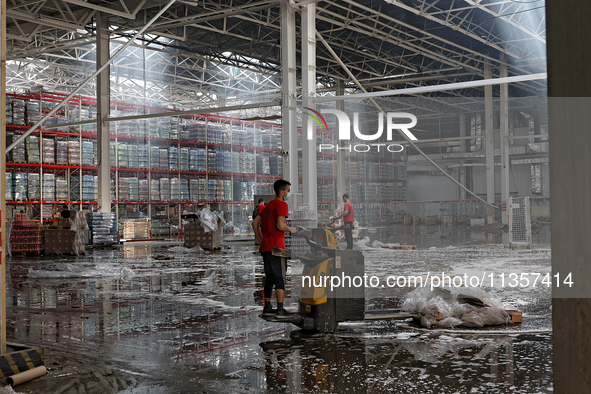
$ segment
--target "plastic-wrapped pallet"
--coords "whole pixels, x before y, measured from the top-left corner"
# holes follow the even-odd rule
[[[179,159],[178,148],[176,147],[169,147],[168,150],[168,168],[171,170],[178,170],[179,163]]]
[[[129,196],[129,201],[139,201],[139,179],[136,177],[130,177],[132,178],[128,178]]]
[[[170,200],[173,201],[179,201],[180,195],[180,182],[178,178],[174,177],[170,179]]]
[[[240,173],[242,172],[240,168],[241,163],[240,162],[240,153],[238,152],[233,152],[231,153],[232,171],[230,172],[236,173]]]
[[[185,125],[179,127],[179,136],[181,140],[185,141],[189,140],[190,136],[190,134],[188,130],[187,130]]]
[[[56,197],[55,174],[44,173],[43,175],[42,184],[43,182],[42,200],[47,201],[56,201],[55,195]]]
[[[119,185],[118,201],[129,201],[129,178],[119,178],[118,186]]]
[[[139,168],[139,159],[138,146],[136,145],[129,145],[127,146],[128,158],[128,168]]]
[[[193,202],[198,202],[199,200],[199,180],[195,179],[190,179],[189,182],[189,188],[190,200]]]
[[[160,181],[160,193],[161,201],[169,201],[171,200],[171,196],[170,181],[168,178],[160,178],[159,183]]]
[[[35,200],[41,200],[41,190],[40,173],[28,173],[27,185],[28,189],[28,199]]]
[[[149,193],[149,181],[146,179],[142,179],[138,181],[139,185],[139,201],[148,201],[150,196]]]
[[[114,142],[110,142],[110,166],[113,167],[117,167],[116,145],[116,143]]]
[[[117,146],[117,153],[118,167],[121,168],[129,168],[128,149],[128,145],[120,143],[118,143]]]
[[[177,117],[171,117],[170,119],[169,117],[170,124],[169,122],[170,126],[169,139],[173,139],[178,140],[179,138],[179,118]]]
[[[159,165],[160,169],[167,169],[169,165],[168,150],[169,149],[161,148],[159,150],[160,154],[159,157],[160,163]]]
[[[160,148],[155,146],[151,146],[150,149],[150,168],[153,169],[160,169]]]
[[[68,201],[69,199],[68,181],[64,179],[55,178],[56,201]]]
[[[208,184],[206,179],[199,179],[199,201],[206,201],[208,196],[207,197],[208,188]]]
[[[18,125],[25,125],[25,103],[23,100],[17,99],[13,99],[12,102],[12,112],[13,124]]]
[[[5,200],[10,201],[14,200],[14,191],[12,177],[12,173],[6,173],[5,176]]]
[[[87,214],[87,222],[91,232],[91,242],[94,244],[102,244],[106,243],[109,244],[117,242],[117,229],[116,214],[109,212],[92,212]]]
[[[154,179],[150,180],[150,200],[153,201],[162,201],[160,198],[160,183],[158,179]]]
[[[198,168],[198,151],[196,150],[189,150],[189,171],[199,171]]]
[[[206,150],[202,149],[198,149],[200,150],[197,150],[197,171],[203,171],[203,172],[207,171],[207,155]]]
[[[43,138],[42,141],[42,159],[44,164],[55,164],[56,160],[55,153],[55,140],[51,138]]]
[[[68,142],[62,139],[56,139],[56,164],[61,165],[68,165]]]
[[[23,163],[26,161],[25,144],[21,143],[17,145],[9,152],[7,160],[14,162],[18,162]],[[18,136],[12,133],[7,133],[6,142],[7,146],[13,143],[18,137]]]
[[[138,152],[138,167],[136,168],[142,168],[146,169],[149,168],[148,146],[146,145],[139,145],[137,146]]]
[[[14,124],[13,121],[12,99],[12,98],[13,97],[6,97],[5,106],[6,124]]]
[[[185,126],[185,128],[189,136],[189,141],[198,142],[206,142],[207,138],[207,128],[205,123],[199,122],[200,123],[189,124]]]
[[[180,200],[183,201],[189,201],[190,199],[189,184],[188,179],[182,178],[180,181]]]
[[[220,151],[216,151],[215,153],[216,157],[216,162],[215,171],[219,173],[222,173],[224,170],[224,152]]]
[[[95,182],[95,177],[92,175],[82,175],[82,192],[81,199],[84,201],[91,201],[95,200],[95,195],[97,192],[97,185]]]
[[[94,145],[92,141],[82,141],[81,146],[82,144],[81,159],[81,165],[84,166],[93,166],[94,164]]]
[[[83,212],[79,211],[75,211],[74,217],[71,217],[71,224],[70,231],[74,231],[75,233],[74,239],[72,245],[72,250],[73,254],[78,255],[84,255],[86,254],[84,245],[88,229],[89,229],[87,221]]]
[[[79,176],[70,176],[70,199],[71,201],[75,201],[80,200],[81,194],[81,180]]]
[[[232,181],[228,180],[224,180],[223,182],[224,196],[223,200],[226,201],[231,201],[232,199]]]
[[[180,165],[180,170],[183,171],[189,171],[189,149],[187,148],[181,148],[180,151],[180,161],[179,159]]]
[[[80,149],[80,142],[76,140],[72,140],[67,142],[68,150],[68,161],[69,165],[79,165],[81,164]]]
[[[282,157],[279,155],[272,155],[269,159],[270,176],[271,175],[282,175],[283,170],[282,169],[282,163],[283,165]]]
[[[210,172],[216,172],[217,166],[217,160],[215,151],[211,150],[207,150],[207,170]]]
[[[217,185],[217,181],[214,179],[209,179],[208,182],[208,200],[211,201],[216,201],[216,195]]]
[[[135,218],[131,219],[129,218],[124,221],[124,228],[123,237],[126,239],[149,239],[150,237],[151,222],[149,218]]]
[[[158,121],[158,134],[159,138],[166,139],[170,139],[170,122],[168,118],[159,118]]]
[[[223,157],[223,165],[222,172],[227,173],[231,173],[232,171],[232,152],[227,151],[223,151],[222,153]]]
[[[29,163],[40,163],[40,154],[39,137],[30,135],[25,138],[25,146],[27,161]]]
[[[27,173],[12,173],[12,179],[14,196],[14,200],[26,200],[28,197],[28,177]]]
[[[245,152],[241,152],[240,155],[240,168],[242,173],[251,174],[255,174],[255,157],[254,153]]]
[[[262,175],[270,175],[270,171],[269,158],[268,156],[257,156],[256,159],[256,173]]]
[[[32,125],[40,120],[40,110],[39,101],[35,100],[31,100],[27,102],[26,103],[25,107],[26,121],[28,125]]]

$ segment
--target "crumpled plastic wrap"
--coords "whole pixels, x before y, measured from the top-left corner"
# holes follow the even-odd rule
[[[427,328],[437,327],[444,328],[453,328],[458,326],[471,327],[481,327],[495,325],[507,324],[510,320],[503,304],[493,299],[483,289],[476,287],[437,287],[432,290],[430,287],[419,287],[406,296],[401,309],[406,312],[420,314],[420,325]]]
[[[72,252],[76,255],[85,255],[85,241],[88,229],[89,229],[85,214],[81,211],[71,211],[76,214],[70,218],[70,230],[75,232],[74,241],[72,247]]]
[[[10,241],[11,233],[13,225],[14,218],[8,218],[7,221],[5,231],[5,237],[6,253],[8,256],[12,256],[11,251],[11,246]]]
[[[208,208],[204,208],[199,211],[198,216],[201,224],[205,231],[206,232],[214,232],[219,228],[217,227],[222,227],[226,223],[222,216],[215,212],[211,212]]]

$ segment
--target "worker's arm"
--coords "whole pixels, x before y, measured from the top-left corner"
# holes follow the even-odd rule
[[[296,228],[293,228],[286,225],[286,217],[284,216],[281,216],[277,217],[277,227],[279,231],[286,232],[295,233],[297,232]]]
[[[262,244],[263,239],[260,225],[262,220],[260,215],[255,218],[255,219],[252,224],[256,239],[259,244]]]
[[[334,218],[334,220],[335,220],[346,217],[349,213],[349,210],[347,209],[345,209],[343,213],[343,214],[340,215]]]

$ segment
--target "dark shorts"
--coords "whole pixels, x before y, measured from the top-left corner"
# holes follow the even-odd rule
[[[272,252],[262,252],[261,255],[263,256],[265,276],[265,297],[270,297],[273,287],[281,290],[285,290],[285,280],[287,265],[287,259],[273,255]]]

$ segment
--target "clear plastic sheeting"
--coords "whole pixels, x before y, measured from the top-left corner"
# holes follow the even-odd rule
[[[72,252],[76,255],[85,255],[85,243],[87,232],[89,228],[84,212],[80,211],[74,211],[75,215],[70,220],[71,225],[70,230],[75,232],[74,240],[72,247]]]
[[[186,253],[201,252],[204,250],[199,246],[195,246],[191,248],[188,248],[180,246],[175,246],[168,249],[168,252],[175,253]]]
[[[402,310],[406,312],[420,314],[420,325],[427,328],[452,328],[460,326],[467,327],[479,327],[506,324],[511,320],[503,304],[493,299],[483,289],[476,287],[436,287],[432,289],[428,286],[418,288],[410,293],[403,301]]]
[[[98,264],[95,266],[89,267],[89,266],[65,263],[60,263],[56,265],[56,270],[36,270],[30,267],[28,274],[28,278],[84,278],[106,277],[117,278],[123,280],[128,280],[136,276],[134,271],[127,267],[122,267],[118,264]]]
[[[199,211],[198,215],[200,222],[206,233],[207,232],[214,232],[218,230],[218,226],[222,226],[226,223],[224,219],[216,212],[211,212],[208,208],[204,208]]]

